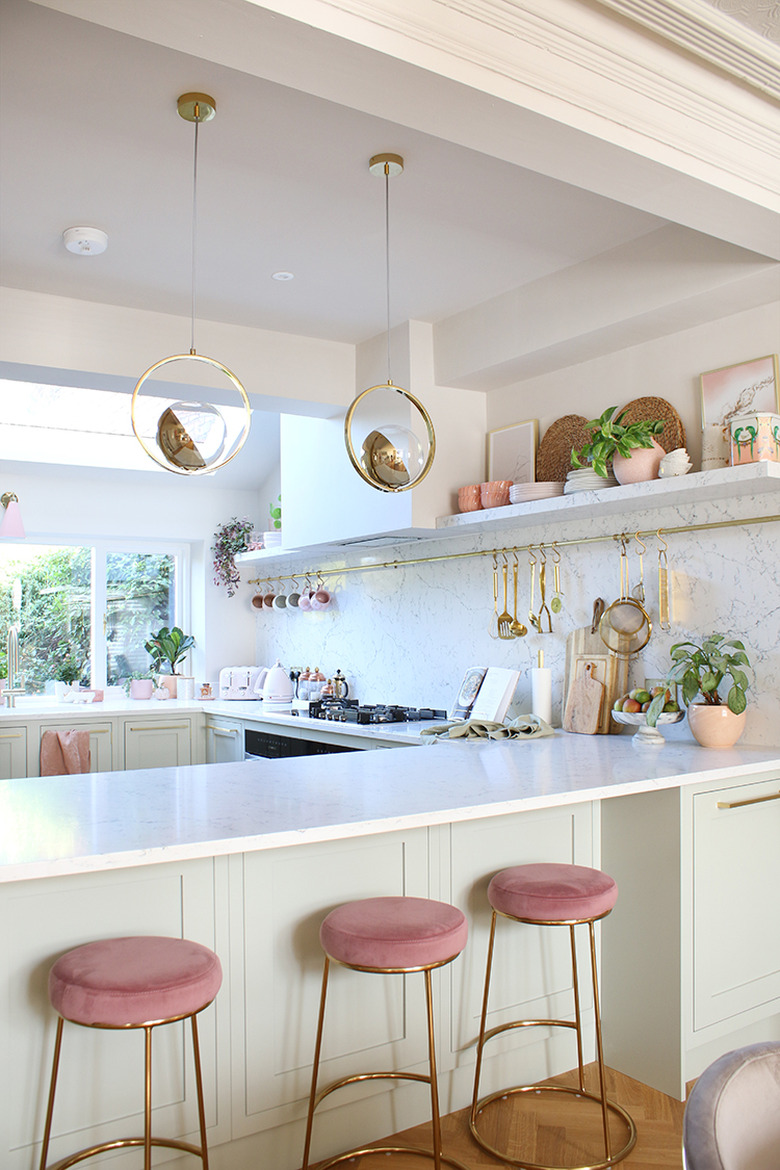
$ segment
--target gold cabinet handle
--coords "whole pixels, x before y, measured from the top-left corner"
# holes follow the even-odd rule
[[[778,793],[731,802],[717,802],[717,808],[722,809],[732,809],[754,804],[780,799],[780,791]]]
[[[7,733],[5,734],[0,734],[0,739],[7,739],[14,740],[23,738],[22,733]]]
[[[213,727],[209,729],[214,733],[212,734],[225,737],[233,737],[239,734],[239,729],[232,729]]]
[[[128,729],[132,732],[148,731],[171,730],[189,730],[189,724],[170,725],[154,724],[152,725],[146,725],[138,727],[132,726]]]

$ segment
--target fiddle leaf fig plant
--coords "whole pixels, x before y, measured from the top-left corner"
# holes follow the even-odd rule
[[[750,681],[744,668],[750,669],[750,663],[742,640],[727,639],[725,634],[714,633],[706,636],[701,645],[688,641],[673,645],[670,652],[672,663],[665,680],[666,684],[681,685],[683,702],[687,708],[700,693],[705,704],[716,706],[727,705],[734,714],[741,714],[747,706],[746,693],[750,686]],[[653,699],[646,713],[648,726],[655,726],[666,696],[662,693]],[[719,690],[727,677],[731,683],[724,699]]]
[[[152,657],[153,661],[153,671],[160,674],[163,662],[169,663],[172,676],[177,674],[176,668],[186,655],[189,650],[195,643],[194,636],[185,635],[181,629],[175,626],[171,629],[164,626],[145,643],[145,648]]]
[[[662,433],[664,424],[659,420],[641,420],[623,425],[627,407],[616,416],[617,406],[609,407],[598,419],[590,420],[585,426],[592,432],[592,440],[578,451],[572,450],[571,463],[579,469],[588,463],[599,476],[608,478],[607,464],[616,453],[629,459],[633,449],[640,448],[652,448],[654,436]]]

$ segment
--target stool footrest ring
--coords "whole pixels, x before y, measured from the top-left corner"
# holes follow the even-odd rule
[[[317,1163],[317,1170],[327,1170],[331,1167],[352,1159],[377,1154],[412,1154],[432,1160],[436,1159],[433,1151],[421,1147],[380,1145],[361,1147],[338,1155],[326,1161]],[[454,1170],[470,1170],[464,1164],[441,1153],[440,1158],[440,1165],[450,1167]]]
[[[370,1080],[391,1079],[416,1081],[430,1085],[431,1079],[429,1075],[404,1072],[387,1071],[389,1072],[368,1072],[350,1075],[328,1085],[317,1094],[312,1109],[316,1110],[324,1099],[332,1092],[349,1084]]]
[[[619,1104],[607,1099],[606,1104],[608,1110],[622,1119],[628,1129],[628,1138],[623,1147],[608,1158],[599,1155],[599,1160],[576,1166],[556,1167],[531,1162],[525,1158],[513,1158],[505,1151],[497,1149],[487,1142],[478,1131],[476,1120],[479,1113],[493,1102],[509,1096],[526,1093],[555,1092],[565,1093],[590,1100],[601,1106],[603,1101],[600,1096],[575,1086],[566,1086],[547,1083],[538,1083],[501,1089],[479,1100],[472,1109],[469,1119],[469,1128],[474,1138],[484,1151],[510,1165],[521,1167],[525,1170],[606,1170],[625,1158],[635,1145],[637,1138],[636,1126],[630,1115]]]
[[[49,1165],[47,1170],[64,1170],[90,1158],[106,1152],[131,1147],[144,1147],[146,1140],[142,1137],[133,1137],[108,1141],[73,1153]],[[181,1140],[152,1137],[150,1144],[154,1147],[163,1147],[179,1150],[203,1158],[203,1153],[200,1147]]]

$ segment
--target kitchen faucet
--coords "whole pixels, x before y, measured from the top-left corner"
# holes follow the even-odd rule
[[[25,695],[24,677],[19,673],[18,627],[12,623],[8,627],[6,647],[7,669],[7,684],[3,692],[3,697],[8,708],[14,708],[17,695]]]

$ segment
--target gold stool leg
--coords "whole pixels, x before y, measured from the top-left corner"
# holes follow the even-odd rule
[[[308,1170],[314,1112],[315,1108],[319,1065],[320,1061],[323,1029],[329,970],[329,959],[326,954],[324,962],[319,1012],[312,1072],[312,1077],[308,1110],[303,1159],[301,1170]]]
[[[434,1033],[431,973],[429,968],[424,971],[428,1029],[429,1062],[432,1116],[433,1158],[435,1170],[440,1170],[442,1149],[440,1110],[439,1103]]]
[[[203,1166],[203,1170],[209,1170],[204,1097],[199,1041],[197,1022],[197,1017],[194,1013],[191,1018],[192,1030],[193,1053],[195,1066],[196,1086],[201,1144],[201,1159]]]
[[[596,954],[594,922],[590,921],[589,926],[592,977],[593,987],[595,1026],[597,1048],[597,1057],[599,1070],[600,1090],[605,1148],[605,1156],[608,1162],[612,1159],[608,1119],[608,1110],[602,1038],[599,993]]]
[[[575,1010],[575,1026],[577,1042],[579,1085],[581,1092],[585,1090],[582,1032],[578,972],[575,931],[574,925],[570,925],[570,938],[572,969],[573,991]]]
[[[144,1121],[144,1170],[151,1170],[151,1152],[152,1148],[151,1125],[151,1113],[152,1095],[151,1088],[152,1066],[152,1026],[144,1026],[145,1038],[145,1055],[144,1059],[145,1067]]]
[[[64,1021],[62,1017],[58,1017],[50,1087],[40,1161],[40,1170],[45,1170],[48,1153],[53,1115],[53,1110],[60,1055]]]
[[[476,1125],[476,1114],[479,1095],[479,1085],[484,1048],[489,992],[491,978],[497,915],[494,909],[492,917],[487,959],[480,1028],[476,1057],[475,1078],[470,1119],[470,1127],[473,1133]]]

